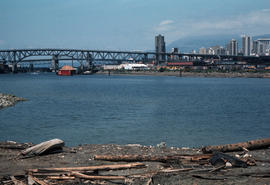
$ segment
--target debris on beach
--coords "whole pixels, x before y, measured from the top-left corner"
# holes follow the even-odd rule
[[[246,142],[233,144],[220,145],[216,146],[211,146],[203,147],[202,149],[203,153],[211,153],[219,151],[220,152],[227,152],[242,151],[242,150],[246,151],[250,150],[266,148],[270,147],[270,138],[264,138],[266,139],[262,139],[254,140]]]
[[[34,185],[73,184],[127,184],[131,185],[144,184],[150,185],[159,184],[245,184],[268,184],[270,181],[270,149],[254,150],[246,149],[239,152],[235,152],[225,153],[221,152],[203,153],[201,149],[185,149],[173,147],[158,147],[135,145],[82,145],[70,148],[64,146],[64,141],[56,139],[35,145],[23,145],[15,142],[9,142],[6,148],[4,143],[0,143],[0,162],[2,165],[0,168],[0,184],[30,184]],[[45,155],[41,151],[52,146],[60,146],[64,150],[60,153],[50,152]],[[22,154],[24,151],[27,155],[35,157],[20,158],[16,158],[16,154]],[[8,147],[12,144],[17,147],[14,149]]]
[[[24,150],[21,153],[23,156],[28,157],[36,156],[44,154],[53,153],[57,152],[62,151],[62,147],[64,146],[64,141],[63,141],[59,139],[51,139],[53,140],[46,141],[31,147]]]

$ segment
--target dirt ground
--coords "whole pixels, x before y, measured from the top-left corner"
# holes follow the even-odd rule
[[[84,180],[80,179],[68,180],[47,180],[45,176],[40,179],[49,184],[124,184],[163,185],[170,184],[174,185],[179,184],[252,184],[270,184],[270,149],[259,150],[249,151],[248,155],[256,161],[256,165],[245,168],[227,167],[219,170],[208,162],[204,163],[175,161],[163,162],[151,162],[143,161],[146,167],[142,168],[115,170],[110,170],[98,171],[98,175],[118,175],[125,176],[126,180]],[[135,145],[97,145],[91,144],[73,147],[72,148],[64,147],[62,152],[28,158],[24,158],[20,155],[20,151],[24,148],[31,146],[31,144],[23,144],[21,149],[12,149],[5,147],[5,143],[1,142],[0,145],[0,184],[16,184],[9,178],[13,176],[18,180],[27,184],[27,170],[41,168],[64,167],[76,167],[93,166],[109,164],[125,164],[129,162],[112,162],[94,159],[94,155],[141,155],[162,156],[193,155],[202,154],[200,149],[190,149],[169,147],[159,147]],[[226,154],[233,156],[244,152],[235,152]]]

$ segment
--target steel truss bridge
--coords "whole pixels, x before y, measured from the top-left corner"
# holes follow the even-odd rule
[[[201,60],[212,59],[234,61],[244,61],[248,63],[257,64],[263,64],[267,63],[270,64],[270,56],[243,56],[221,55],[198,54],[184,53],[159,53],[153,52],[131,51],[121,51],[99,50],[71,49],[55,49],[48,48],[44,49],[14,49],[0,50],[0,63],[12,64],[15,71],[15,69],[17,64],[21,62],[38,62],[38,60],[29,60],[29,57],[40,56],[38,57],[48,56],[52,57],[52,64],[53,68],[58,69],[58,60],[78,60],[81,64],[89,67],[93,65],[93,61],[111,61],[116,62],[131,61],[140,61],[147,64],[150,60],[155,60],[155,63],[158,64],[164,62],[169,62],[172,58],[176,58],[181,59],[186,58],[189,60]],[[164,61],[158,61],[161,57]]]

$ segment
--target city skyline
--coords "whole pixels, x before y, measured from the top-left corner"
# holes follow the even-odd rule
[[[180,38],[202,35],[221,34],[240,34],[255,35],[268,33],[270,29],[270,9],[265,9],[269,2],[266,0],[261,0],[259,4],[250,0],[245,1],[241,0],[236,2],[231,0],[225,2],[209,0],[203,2],[198,0],[184,1],[169,0],[165,2],[160,0],[151,0],[147,1],[139,0],[116,0],[112,1],[100,0],[93,0],[89,1],[83,0],[78,1],[70,0],[61,0],[55,1],[51,0],[43,1],[30,0],[26,1],[12,0],[2,0],[0,3],[2,9],[0,13],[0,21],[1,25],[0,34],[0,48],[39,48],[37,47],[76,48],[105,49],[122,50],[154,50],[154,44],[153,39],[156,35],[161,34],[165,36],[167,44]]]

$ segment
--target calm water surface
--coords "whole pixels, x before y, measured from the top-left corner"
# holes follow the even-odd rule
[[[21,142],[32,142],[36,143],[53,138],[63,139],[67,145],[72,146],[79,144],[91,143],[95,144],[114,143],[120,144],[137,143],[145,145],[154,145],[164,141],[170,146],[187,146],[194,147],[204,145],[230,143],[266,137],[270,137],[270,79],[232,78],[190,78],[143,76],[107,76],[99,75],[63,77],[48,73],[36,75],[30,74],[0,75],[0,92],[14,94],[28,99],[28,101],[19,103],[15,106],[0,110],[0,141],[7,140],[13,140]]]

